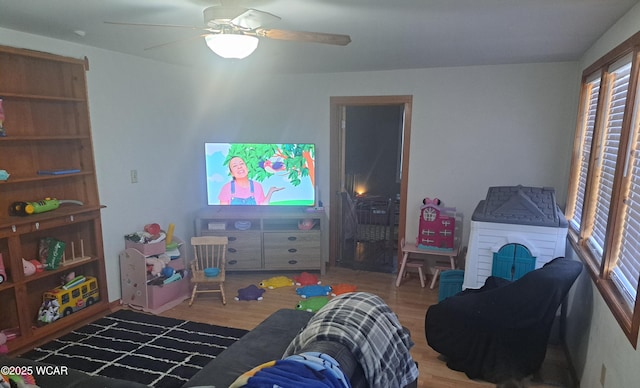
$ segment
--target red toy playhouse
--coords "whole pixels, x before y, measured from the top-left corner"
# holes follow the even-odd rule
[[[436,198],[433,199],[425,198],[420,209],[419,228],[416,244],[419,249],[433,250],[435,249],[450,250],[454,249],[455,221],[456,208],[450,208],[441,206],[441,201]]]

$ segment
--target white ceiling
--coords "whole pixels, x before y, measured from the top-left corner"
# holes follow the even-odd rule
[[[577,60],[598,38],[639,0],[227,0],[226,3],[258,9],[278,15],[283,19],[268,28],[347,34],[351,36],[352,42],[345,47],[311,43],[303,43],[262,39],[256,52],[244,60],[223,60],[207,49],[203,38],[186,39],[199,34],[193,31],[171,28],[126,26],[107,24],[103,21],[204,26],[202,9],[221,0],[0,0],[0,27],[26,32],[176,64],[203,66],[227,63],[237,66],[248,66],[266,71],[291,72],[341,72],[477,65],[567,61]],[[149,50],[144,48],[183,39],[188,40]],[[84,37],[73,32],[84,31]]]

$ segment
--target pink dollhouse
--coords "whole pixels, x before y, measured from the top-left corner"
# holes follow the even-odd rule
[[[416,244],[419,249],[432,250],[436,249],[441,250],[452,250],[454,247],[455,223],[455,216],[456,208],[449,208],[441,206],[441,201],[437,198],[431,199],[426,197],[420,209],[419,229]]]

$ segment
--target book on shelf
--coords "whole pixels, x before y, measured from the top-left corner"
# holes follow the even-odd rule
[[[79,173],[81,169],[50,169],[46,170],[38,170],[37,173],[39,175],[62,175],[66,174]]]

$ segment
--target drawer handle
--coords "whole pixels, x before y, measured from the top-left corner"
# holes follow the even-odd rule
[[[292,236],[288,237],[289,242],[290,241],[294,241],[297,240],[297,237],[293,236]]]
[[[297,264],[297,260],[289,260],[288,263],[292,265],[293,265]]]
[[[293,248],[292,248],[288,249],[289,254],[290,253],[294,253],[297,252],[297,249]]]
[[[236,241],[237,239],[237,237],[229,236],[228,239],[228,241]]]
[[[237,264],[237,260],[232,260],[228,261],[228,263],[229,265],[233,265]]]
[[[232,253],[236,253],[237,251],[237,249],[230,247],[228,248],[228,252]]]

